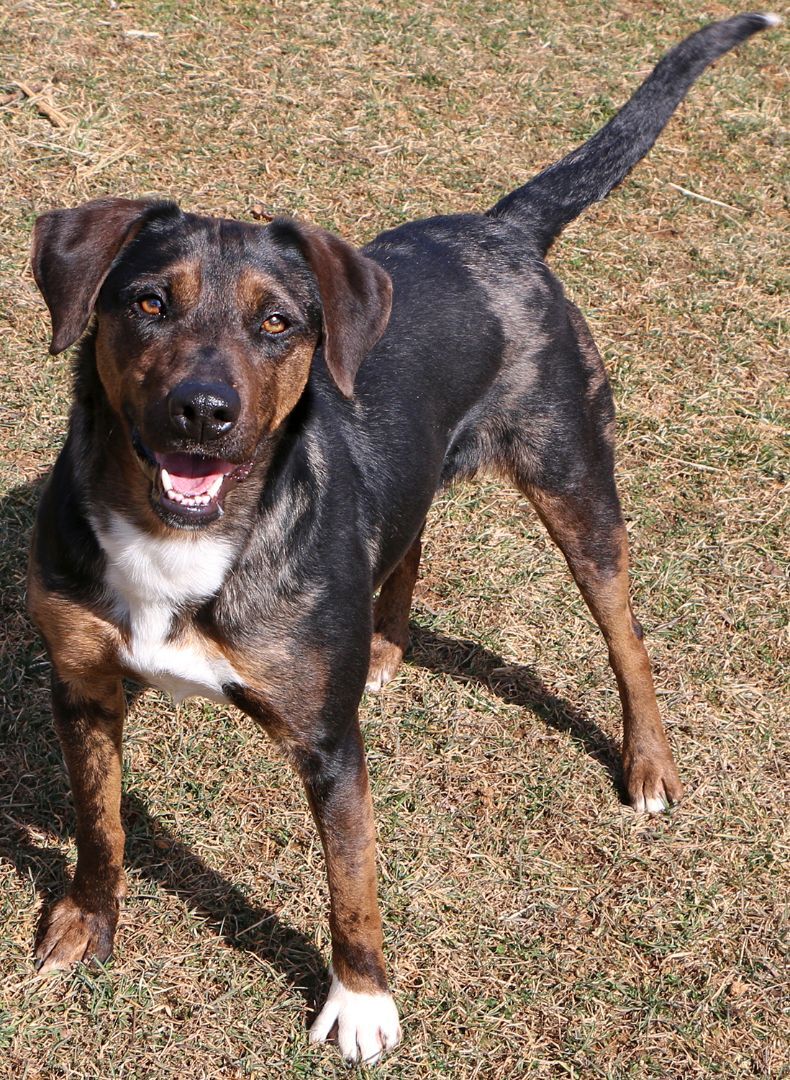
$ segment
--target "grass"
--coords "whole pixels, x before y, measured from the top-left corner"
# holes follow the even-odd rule
[[[388,693],[362,704],[381,845],[381,895],[394,988],[405,1020],[405,1044],[377,1070],[380,1077],[704,1078],[788,1075],[782,911],[787,898],[786,461],[786,361],[783,346],[781,33],[755,39],[706,75],[634,177],[570,229],[551,257],[574,299],[585,309],[612,376],[618,405],[619,475],[633,549],[635,599],[655,663],[659,697],[688,792],[686,803],[662,820],[637,817],[619,803],[615,781],[619,707],[604,649],[557,553],[517,493],[487,482],[442,495],[430,517],[410,661]],[[41,903],[61,891],[75,854],[67,782],[50,727],[47,660],[22,611],[25,547],[38,487],[63,438],[68,406],[68,359],[48,357],[46,315],[25,261],[34,214],[102,194],[171,193],[192,210],[249,217],[252,207],[297,213],[361,242],[386,225],[429,213],[482,208],[604,122],[668,45],[706,19],[731,13],[722,3],[495,4],[487,1],[252,3],[26,1],[0,12],[0,337],[4,347],[0,425],[3,753],[0,763],[0,1077],[337,1077],[346,1071],[330,1050],[307,1047],[304,1024],[324,984],[328,945],[322,859],[308,811],[288,769],[241,715],[197,702],[177,708],[152,691],[137,700],[127,727],[125,792],[130,894],[112,965],[39,981],[32,972],[31,944]],[[672,183],[728,205],[699,202]]]

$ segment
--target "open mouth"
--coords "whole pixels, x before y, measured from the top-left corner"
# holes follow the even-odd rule
[[[225,497],[229,490],[245,480],[253,467],[254,462],[234,463],[224,459],[189,453],[160,453],[147,450],[135,432],[134,446],[146,472],[153,480],[151,496],[154,507],[167,522],[177,524],[205,524],[221,516]]]

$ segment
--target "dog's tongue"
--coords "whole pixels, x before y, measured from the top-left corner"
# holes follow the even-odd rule
[[[163,478],[163,486],[183,495],[192,496],[207,493],[218,480],[220,481],[235,468],[233,464],[222,459],[202,457],[188,454],[156,454],[158,463],[167,476]]]

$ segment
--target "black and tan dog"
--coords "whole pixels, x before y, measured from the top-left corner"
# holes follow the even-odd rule
[[[620,113],[597,136],[483,214],[439,217],[387,231],[361,252],[327,232],[286,219],[259,226],[186,214],[173,203],[106,199],[43,215],[36,223],[32,268],[53,320],[52,353],[70,347],[97,316],[78,352],[74,403],[67,440],[40,503],[29,574],[29,605],[52,656],[54,714],[76,804],[78,859],[73,886],[44,920],[37,954],[42,971],[110,955],[124,888],[120,790],[124,676],[159,687],[179,698],[200,695],[239,706],[285,748],[303,781],[325,851],[331,897],[332,985],[310,1037],[323,1042],[336,1026],[343,1055],[372,1061],[400,1039],[398,1015],[388,989],[376,892],[373,816],[357,710],[364,688],[378,689],[391,678],[403,655],[424,519],[438,487],[486,469],[508,477],[528,496],[565,558],[607,642],[624,709],[624,780],[634,809],[654,813],[680,798],[681,787],[656,705],[648,657],[629,603],[626,538],[613,476],[613,408],[606,373],[581,315],[543,261],[559,229],[615,186],[647,151],[694,79],[719,55],[776,19],[746,14],[703,29],[670,52]]]

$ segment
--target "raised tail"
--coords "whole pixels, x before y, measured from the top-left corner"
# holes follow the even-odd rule
[[[779,23],[779,17],[771,14],[743,14],[707,26],[687,38],[666,54],[622,109],[598,132],[581,146],[502,199],[488,211],[489,216],[519,218],[533,233],[542,253],[546,251],[560,231],[589,205],[604,198],[648,152],[692,84],[709,64],[754,33]]]

